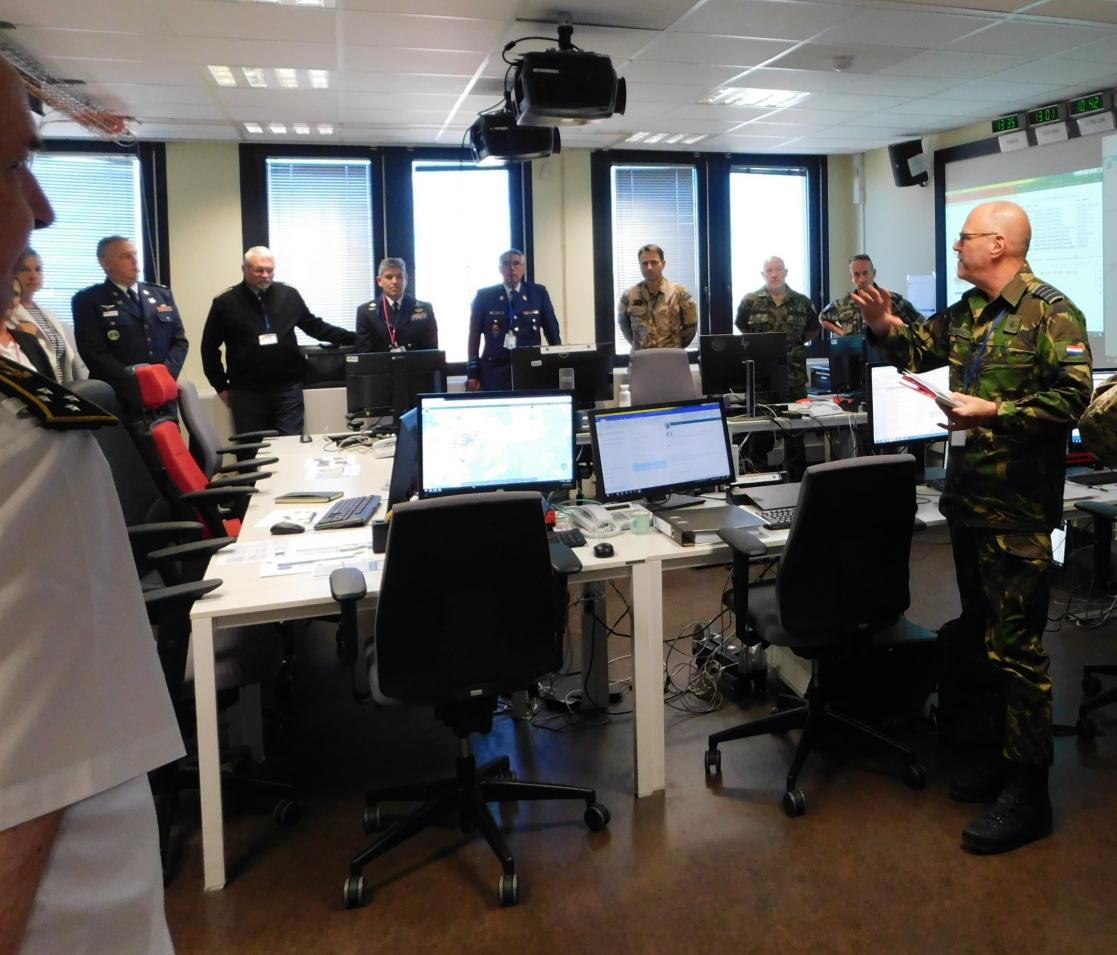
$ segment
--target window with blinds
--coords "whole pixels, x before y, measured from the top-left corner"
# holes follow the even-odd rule
[[[789,287],[810,297],[812,290],[810,243],[808,218],[809,198],[807,169],[802,167],[755,167],[739,166],[732,169],[729,176],[731,260],[731,276],[734,314],[739,302],[745,294],[764,285],[762,274],[764,260],[773,255],[781,257],[788,271],[786,282]],[[756,222],[764,222],[764,229],[756,229]]]
[[[614,303],[618,302],[624,290],[642,281],[637,252],[641,246],[651,243],[663,247],[666,264],[664,275],[674,283],[684,285],[699,303],[698,171],[691,165],[657,165],[612,165],[612,222]],[[615,335],[617,354],[627,354],[631,348],[616,328]],[[690,348],[696,350],[699,342],[696,337]]]
[[[276,261],[276,279],[297,288],[312,313],[339,327],[354,329],[357,306],[373,297],[375,271],[372,223],[371,160],[350,159],[272,157],[266,160],[269,244]],[[314,340],[298,331],[299,344],[314,345]]]
[[[54,209],[56,218],[51,228],[33,234],[31,242],[43,261],[44,287],[35,297],[35,303],[49,310],[66,325],[72,322],[70,299],[76,291],[105,280],[96,255],[97,242],[104,236],[118,234],[134,240],[140,256],[140,268],[143,275],[145,244],[142,240],[140,161],[138,157],[89,153],[47,153],[39,153],[34,159],[33,171]]]

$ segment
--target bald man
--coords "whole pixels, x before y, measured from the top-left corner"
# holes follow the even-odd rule
[[[923,323],[907,325],[893,311],[888,291],[871,286],[853,293],[871,332],[897,367],[919,370],[949,364],[954,408],[943,408],[951,444],[946,483],[940,505],[950,527],[962,612],[960,633],[983,634],[986,653],[1005,692],[1002,750],[951,780],[951,795],[964,801],[996,801],[989,811],[970,822],[962,832],[963,849],[984,854],[1006,852],[1051,833],[1052,819],[1047,780],[1053,754],[1050,665],[1042,641],[1047,616],[1052,529],[1061,519],[1067,436],[1091,399],[1091,361],[1084,316],[1065,296],[1033,275],[1026,260],[1032,230],[1024,210],[1011,202],[990,202],[972,209],[954,245],[958,277],[974,285],[959,301]]]

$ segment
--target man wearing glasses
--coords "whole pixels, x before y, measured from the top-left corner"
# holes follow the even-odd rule
[[[1084,316],[1063,294],[1035,277],[1026,260],[1032,230],[1025,211],[1011,202],[984,203],[972,209],[955,244],[958,276],[974,285],[959,301],[922,323],[907,325],[894,313],[889,292],[872,286],[853,293],[871,332],[897,367],[919,370],[949,364],[953,406],[943,408],[951,444],[946,482],[940,505],[950,527],[962,612],[960,633],[984,636],[985,649],[1004,694],[1004,726],[1000,751],[951,780],[952,797],[965,801],[994,801],[993,807],[964,827],[962,848],[981,855],[1009,851],[1051,833],[1052,818],[1047,779],[1053,755],[1050,664],[1041,640],[1047,619],[1052,529],[1061,517],[1067,436],[1089,402],[1092,388],[1090,355]]]

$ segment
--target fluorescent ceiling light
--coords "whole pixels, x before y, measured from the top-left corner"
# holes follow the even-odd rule
[[[307,71],[311,86],[316,89],[327,89],[329,86],[329,74],[327,70],[311,69]]]
[[[626,138],[624,141],[637,143],[646,139],[649,135],[649,132],[644,131],[634,133]]]
[[[674,134],[668,137],[665,141],[668,144],[675,144],[679,142],[684,139],[684,134],[680,133],[678,134]]]
[[[809,94],[801,91],[737,87],[726,87],[718,89],[699,100],[699,104],[762,108],[781,108],[790,106],[805,99]]]
[[[309,125],[305,123],[294,123],[293,128],[294,132],[299,135],[309,135],[310,131]]]
[[[647,144],[653,144],[661,142],[667,137],[668,133],[655,133],[646,137],[644,141]]]
[[[246,133],[258,135],[263,133],[263,129],[260,124],[252,122],[247,122],[243,124]]]
[[[218,65],[208,65],[208,69],[215,82],[220,86],[225,87],[235,87],[237,84],[236,79],[232,71],[228,66]]]
[[[281,88],[292,89],[298,87],[298,78],[296,70],[292,68],[276,68],[275,72],[277,80]]]
[[[276,122],[268,123],[268,130],[274,134],[283,135],[287,134],[287,128],[285,124]]]
[[[318,124],[317,130],[320,135],[333,135],[334,131],[334,127],[330,124]]]
[[[256,67],[241,67],[241,70],[247,83],[254,88],[266,88],[268,84],[262,68]]]
[[[688,136],[681,141],[685,145],[692,145],[706,138],[706,134]]]

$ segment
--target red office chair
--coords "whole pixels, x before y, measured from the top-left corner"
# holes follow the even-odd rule
[[[136,366],[135,372],[145,413],[153,415],[145,426],[152,453],[179,499],[195,508],[211,534],[215,536],[238,536],[249,496],[256,492],[253,483],[271,473],[260,471],[209,481],[190,452],[176,419],[160,415],[159,409],[178,398],[178,385],[164,365],[153,364]]]

